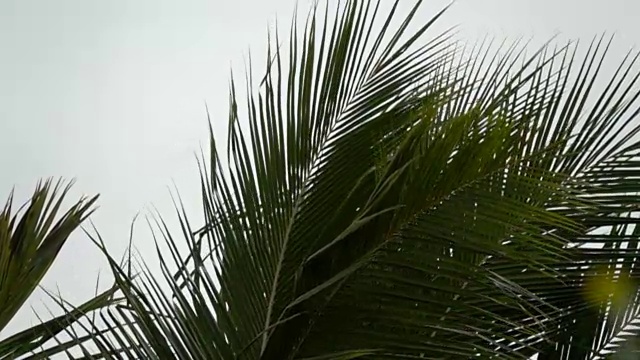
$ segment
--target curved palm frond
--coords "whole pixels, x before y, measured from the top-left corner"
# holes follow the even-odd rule
[[[201,167],[205,226],[196,231],[180,209],[178,215],[189,250],[186,256],[179,251],[179,240],[160,219],[158,243],[168,245],[169,253],[158,250],[164,278],[154,277],[141,261],[141,279],[135,279],[111,258],[112,268],[128,305],[101,312],[105,326],[92,338],[102,353],[93,358],[212,359],[491,358],[596,358],[631,336],[628,329],[637,315],[637,210],[640,186],[637,177],[638,94],[633,57],[627,58],[602,92],[594,96],[594,86],[608,45],[601,38],[593,43],[583,61],[577,59],[572,44],[555,50],[548,45],[531,57],[524,57],[522,45],[496,49],[483,44],[469,52],[460,51],[447,33],[425,42],[424,36],[441,13],[412,33],[407,33],[421,2],[392,31],[397,1],[385,18],[379,12],[379,3],[351,1],[339,8],[334,24],[312,12],[301,37],[293,23],[287,62],[279,49],[272,52],[259,93],[247,97],[247,122],[241,123],[234,82],[231,86],[229,130],[226,162],[211,135],[211,165]],[[584,296],[600,280],[609,285],[600,296]],[[617,284],[624,284],[630,297],[620,303]]]
[[[90,215],[97,196],[87,199],[81,199],[67,210],[62,216],[57,218],[62,204],[70,188],[70,184],[63,188],[61,181],[55,185],[49,180],[38,184],[26,208],[13,212],[13,192],[0,213],[0,331],[6,327],[36,288],[54,261],[70,235]],[[13,359],[31,353],[40,348],[59,334],[66,331],[75,321],[87,313],[113,304],[113,295],[116,289],[112,288],[90,300],[72,311],[10,336],[6,336],[0,343],[0,359]]]

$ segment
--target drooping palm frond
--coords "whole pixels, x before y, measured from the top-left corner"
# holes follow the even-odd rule
[[[637,179],[635,173],[639,126],[637,121],[639,92],[637,82],[640,74],[634,68],[638,56],[630,53],[623,61],[606,84],[603,91],[594,96],[593,87],[597,80],[609,44],[602,37],[592,43],[584,60],[573,67],[575,52],[563,57],[564,80],[557,82],[544,116],[531,119],[534,124],[544,124],[545,133],[554,136],[563,132],[571,137],[562,150],[565,156],[543,166],[556,172],[567,174],[573,190],[577,192],[579,199],[589,204],[588,208],[551,203],[546,207],[566,216],[582,228],[580,232],[562,236],[567,240],[563,248],[570,249],[571,257],[567,259],[557,258],[545,262],[546,267],[554,272],[556,281],[551,281],[540,275],[542,268],[523,267],[512,263],[487,262],[486,268],[516,282],[535,294],[556,309],[544,317],[522,319],[518,322],[539,321],[545,322],[545,330],[525,342],[529,343],[547,340],[546,344],[537,348],[539,359],[600,359],[608,352],[604,349],[630,338],[634,330],[632,323],[637,321],[636,302],[638,277],[634,270],[638,250],[635,242],[639,200]],[[571,81],[570,71],[576,68],[580,71]]]
[[[98,196],[80,200],[72,206],[59,218],[59,213],[70,186],[63,187],[61,181],[54,185],[50,180],[39,184],[26,207],[21,211],[13,212],[13,192],[0,213],[0,331],[6,327],[36,288],[52,264],[69,237],[91,213]],[[73,311],[54,318],[10,336],[5,336],[0,343],[0,359],[14,359],[33,352],[61,333],[86,313],[111,305],[115,288],[112,288],[81,305]]]
[[[602,93],[593,88],[608,45],[596,40],[582,61],[576,59],[573,45],[555,49],[548,46],[527,59],[518,45],[505,49],[482,45],[470,52],[461,52],[447,34],[423,40],[438,15],[412,33],[407,33],[421,2],[393,30],[397,1],[387,16],[379,14],[379,3],[351,1],[339,8],[333,24],[313,10],[301,36],[293,22],[287,61],[280,49],[271,52],[259,93],[248,90],[247,121],[241,122],[234,82],[231,86],[229,130],[226,161],[211,136],[210,166],[201,167],[205,227],[194,229],[183,210],[178,213],[189,254],[179,252],[179,238],[160,220],[158,243],[168,246],[169,252],[157,250],[164,277],[154,276],[140,263],[141,279],[135,279],[111,258],[112,269],[128,305],[102,312],[105,327],[92,337],[101,352],[97,358],[216,359],[489,358],[595,358],[630,337],[629,327],[637,315],[636,216],[640,186],[635,177],[638,142],[636,72],[623,63]],[[609,286],[598,296],[586,296],[598,281]],[[619,283],[627,290],[626,301],[619,301]]]

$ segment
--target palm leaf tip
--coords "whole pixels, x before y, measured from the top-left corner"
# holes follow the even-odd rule
[[[66,212],[60,213],[72,183],[54,182],[49,179],[38,183],[31,197],[25,205],[14,212],[13,208],[14,196],[12,191],[0,215],[0,330],[4,329],[27,300],[55,260],[60,250],[70,236],[92,212],[97,196],[90,198],[83,198],[70,206]],[[18,356],[36,349],[52,336],[60,332],[62,327],[50,334],[52,327],[59,326],[60,321],[69,318],[62,317],[23,331],[0,342],[0,356]]]
[[[163,276],[144,271],[134,280],[115,260],[110,262],[128,306],[105,312],[111,336],[95,335],[107,349],[135,358],[206,359],[474,358],[591,358],[608,346],[628,338],[626,326],[638,317],[637,298],[611,307],[616,286],[585,300],[584,294],[601,274],[633,288],[625,294],[636,294],[637,218],[638,178],[638,142],[622,134],[637,134],[640,126],[628,120],[637,116],[636,73],[622,69],[600,95],[593,90],[605,41],[596,40],[582,63],[570,47],[544,48],[527,58],[519,44],[506,49],[480,48],[459,54],[446,35],[423,41],[431,21],[409,32],[419,4],[396,27],[398,1],[385,15],[377,2],[352,2],[321,19],[314,11],[302,31],[293,25],[288,51],[271,50],[260,90],[247,96],[245,121],[241,121],[240,105],[232,82],[226,159],[212,140],[210,165],[200,171],[205,225],[195,231],[178,203],[179,237],[159,220],[158,241],[170,250],[158,253]],[[183,237],[189,249],[186,255],[179,250]]]

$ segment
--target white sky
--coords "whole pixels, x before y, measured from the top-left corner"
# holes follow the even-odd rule
[[[175,181],[191,213],[198,215],[199,192],[194,154],[202,146],[206,147],[207,127],[204,106],[206,100],[216,125],[226,123],[229,73],[232,65],[239,80],[243,79],[243,59],[250,48],[256,70],[264,64],[266,32],[277,16],[282,30],[288,30],[295,0],[182,0],[0,0],[0,199],[4,199],[15,184],[18,201],[24,202],[39,178],[51,176],[78,179],[72,195],[101,193],[100,207],[93,219],[109,247],[118,255],[127,244],[130,223],[135,213],[153,204],[169,219],[173,214],[167,187]],[[609,57],[615,63],[629,48],[640,43],[640,24],[634,18],[640,11],[640,3],[629,0],[459,0],[431,34],[436,34],[452,25],[461,24],[460,38],[474,41],[486,34],[501,38],[534,37],[534,44],[540,44],[559,31],[562,39],[581,39],[586,42],[602,32],[616,32],[617,39]],[[78,304],[93,292],[99,268],[106,273],[101,255],[83,234],[79,233],[72,237],[42,284],[53,291],[57,286],[66,298]],[[38,320],[27,306],[0,338]],[[135,245],[153,260],[153,247],[142,221]],[[425,20],[449,1],[429,0],[420,16]],[[42,294],[38,293],[30,302],[43,316]],[[299,0],[302,16],[311,0]],[[400,2],[405,10],[413,4],[413,0]]]

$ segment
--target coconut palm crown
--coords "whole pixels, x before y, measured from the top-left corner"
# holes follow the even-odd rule
[[[597,37],[579,57],[575,45],[545,46],[527,57],[524,46],[494,46],[489,41],[470,48],[459,45],[452,32],[432,33],[433,25],[446,10],[426,22],[417,18],[420,2],[406,15],[397,15],[398,1],[385,11],[380,2],[350,1],[333,10],[315,7],[301,28],[295,21],[285,42],[277,31],[271,35],[266,67],[254,81],[249,70],[246,99],[240,100],[233,80],[230,87],[228,134],[220,146],[218,126],[211,127],[211,149],[201,164],[202,222],[189,218],[176,200],[181,229],[174,231],[159,218],[157,244],[162,274],[150,273],[143,261],[133,262],[135,274],[111,258],[112,269],[125,303],[100,311],[101,321],[87,327],[98,358],[121,359],[453,359],[482,358],[595,359],[633,350],[640,310],[638,299],[638,216],[640,180],[637,55],[630,53],[608,77],[599,76],[610,40]],[[88,358],[89,345],[77,337]]]

